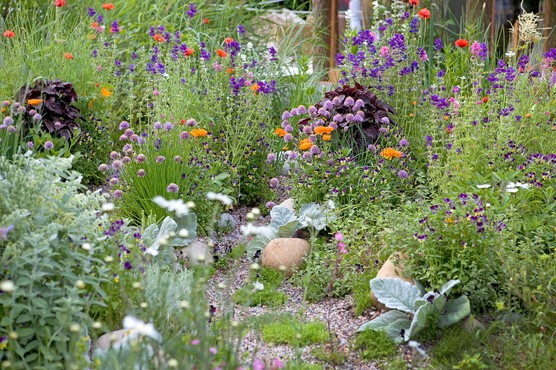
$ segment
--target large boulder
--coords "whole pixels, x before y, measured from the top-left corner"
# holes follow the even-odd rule
[[[297,238],[278,238],[270,241],[262,253],[262,266],[269,267],[278,270],[285,271],[288,276],[293,275],[293,270],[300,267],[304,258],[308,256],[310,252],[310,245],[306,240]]]
[[[378,272],[375,278],[398,278],[414,285],[414,280],[406,275],[403,270],[403,266],[401,262],[408,257],[404,255],[399,253],[393,253],[385,262]],[[371,290],[370,294],[371,302],[374,307],[379,310],[388,310],[385,306],[377,300],[373,292]]]

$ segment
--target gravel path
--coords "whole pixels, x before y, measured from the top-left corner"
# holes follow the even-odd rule
[[[294,314],[303,313],[303,318],[308,321],[320,320],[329,326],[334,334],[333,340],[337,350],[345,356],[345,360],[337,369],[355,369],[368,370],[382,368],[378,364],[361,358],[357,351],[353,349],[356,329],[363,323],[376,317],[380,313],[373,309],[366,311],[363,316],[354,316],[353,298],[349,296],[342,298],[329,298],[317,303],[308,303],[303,301],[303,289],[295,286],[286,279],[278,289],[288,295],[287,303],[279,308],[270,308],[265,306],[247,307],[233,304],[233,293],[245,285],[249,275],[251,262],[245,255],[239,260],[231,260],[225,269],[217,270],[207,284],[207,297],[210,304],[220,308],[223,303],[226,309],[230,309],[229,305],[233,305],[234,319],[240,323],[244,322],[250,317],[268,313],[290,313]],[[300,349],[296,351],[291,345],[271,345],[262,341],[259,334],[252,330],[245,335],[241,344],[241,355],[248,353],[247,358],[252,361],[255,357],[264,360],[268,363],[277,357],[285,361],[298,359]],[[250,209],[240,208],[231,213],[237,223],[235,230],[224,236],[215,239],[215,251],[223,257],[243,238],[239,230],[240,225],[246,225],[245,215]],[[301,360],[306,363],[320,364],[327,368],[334,367],[316,358],[312,354],[313,349],[323,345],[312,345],[301,349]],[[267,217],[259,219],[257,224],[263,225],[269,223],[271,219]],[[324,345],[328,353],[331,347],[330,340]],[[403,347],[399,348],[410,357],[412,353]]]

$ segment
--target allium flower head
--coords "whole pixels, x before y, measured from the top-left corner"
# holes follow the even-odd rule
[[[170,183],[167,188],[167,192],[174,193],[178,193],[179,189],[178,185],[174,183]]]
[[[52,150],[54,147],[54,143],[53,145],[52,141],[46,141],[44,144],[44,148],[47,150]]]

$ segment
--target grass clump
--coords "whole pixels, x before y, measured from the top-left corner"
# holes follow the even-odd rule
[[[353,294],[355,311],[355,315],[359,316],[360,315],[372,306],[370,298],[370,286],[369,284],[370,280],[376,276],[376,271],[366,272],[358,276],[357,277],[352,289]]]
[[[256,271],[252,272],[249,282],[234,294],[234,301],[235,303],[247,306],[260,306],[278,307],[284,304],[287,300],[287,293],[277,291],[277,289],[281,284],[284,278],[284,273],[268,268],[264,268],[257,272]]]
[[[360,350],[361,357],[371,360],[391,357],[396,354],[397,346],[387,334],[385,331],[366,330],[357,335],[355,344],[356,348]]]
[[[268,343],[283,344],[287,344],[295,346],[306,346],[312,344],[323,343],[328,339],[329,335],[326,325],[322,322],[305,322],[296,318],[292,315],[284,315],[271,322],[264,324],[261,328],[262,339]]]

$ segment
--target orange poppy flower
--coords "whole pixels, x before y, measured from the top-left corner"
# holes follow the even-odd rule
[[[106,3],[102,5],[102,8],[106,10],[113,10],[115,7],[116,6],[112,3]]]
[[[422,8],[424,9],[419,10],[418,14],[421,18],[426,19],[430,19],[431,16],[431,12],[426,8]]]
[[[401,152],[390,147],[384,149],[380,152],[380,156],[381,156],[386,159],[391,160],[394,158],[400,158],[403,156],[402,152]]]
[[[260,88],[260,86],[259,85],[255,83],[255,84],[252,85],[251,88],[254,92],[254,94],[255,96],[257,92]]]
[[[185,56],[190,56],[194,53],[194,49],[190,48],[186,48],[186,51],[184,53]]]
[[[90,26],[92,27],[90,28],[97,29],[98,29],[99,24],[97,23],[99,22],[92,22]]]
[[[101,89],[101,95],[106,98],[107,97],[111,96],[112,94],[112,93],[108,88],[104,87],[102,88]]]
[[[36,106],[42,103],[44,101],[41,99],[30,99],[26,101],[28,105]]]
[[[483,96],[483,103],[487,103],[489,99],[488,98],[486,95],[484,98]]]
[[[190,133],[193,137],[197,138],[198,137],[204,137],[208,135],[208,132],[204,129],[192,129]]]
[[[227,68],[226,71],[228,74],[232,74],[236,71],[232,68]]]
[[[64,57],[69,60],[72,60],[73,58],[72,54],[66,52],[65,54],[64,52]]]
[[[309,138],[300,140],[299,145],[299,149],[302,151],[306,151],[310,149],[313,145]]]
[[[153,36],[154,40],[160,43],[162,43],[166,41],[166,39],[161,35],[157,33]]]
[[[275,130],[275,134],[276,134],[280,137],[284,137],[286,135],[286,131],[284,129],[280,128],[276,128]]]
[[[209,19],[208,18],[204,18],[203,21],[204,24],[208,24],[209,23]]]
[[[233,43],[234,41],[234,39],[229,37],[228,37],[224,39],[224,42],[227,44]]]
[[[525,116],[525,118],[530,118],[531,117],[531,113],[527,113]]]
[[[330,134],[323,134],[322,137],[323,140],[326,141],[330,141],[332,137]]]
[[[414,6],[418,6],[419,4],[419,0],[409,0],[409,4]]]
[[[11,30],[7,30],[2,34],[7,38],[11,38],[15,37],[15,32]]]
[[[467,40],[463,39],[460,39],[456,40],[455,44],[457,47],[464,48],[468,46],[469,44],[469,42]]]
[[[314,128],[314,133],[318,135],[329,134],[334,130],[332,127],[318,126]]]
[[[228,57],[227,56],[228,54],[224,50],[218,49],[217,48],[216,53],[222,58]]]

